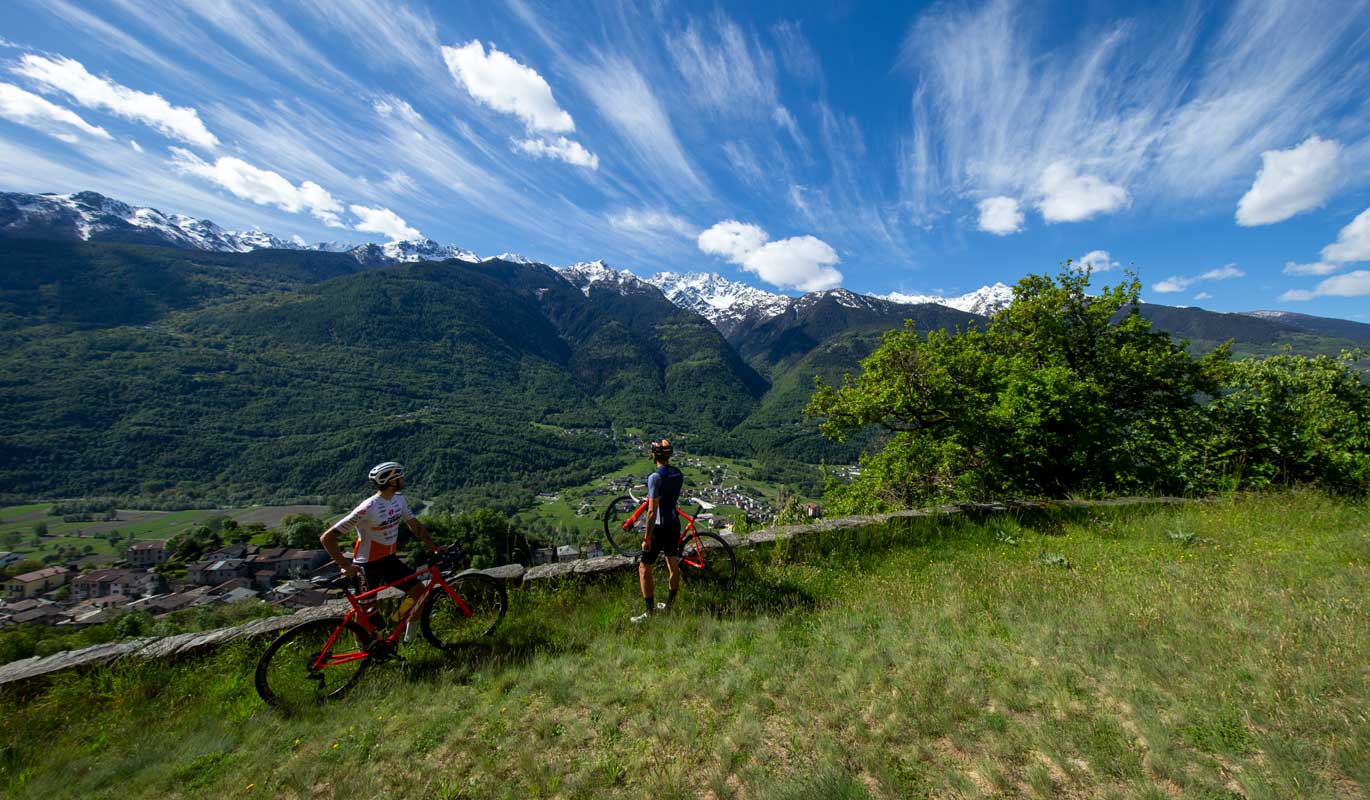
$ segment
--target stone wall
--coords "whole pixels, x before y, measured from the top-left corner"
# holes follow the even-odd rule
[[[87,648],[27,659],[0,666],[0,685],[24,681],[69,669],[103,664],[120,659],[172,658],[207,651],[227,642],[258,637],[279,631],[303,621],[342,614],[348,606],[345,600],[335,600],[320,606],[301,610],[291,615],[264,618],[239,626],[159,638],[142,638],[97,645]],[[1192,502],[1178,498],[1156,498],[1122,498],[1098,501],[1019,502],[945,505],[933,508],[823,520],[807,524],[774,527],[742,535],[729,534],[722,537],[737,549],[823,532],[881,524],[894,520],[963,513],[990,514],[1014,511],[1177,503]],[[480,571],[512,585],[522,585],[574,575],[605,573],[634,567],[636,560],[618,554],[596,558],[540,565],[528,569],[518,563]]]

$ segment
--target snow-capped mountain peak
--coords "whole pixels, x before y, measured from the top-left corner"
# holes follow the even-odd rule
[[[729,280],[715,273],[685,273],[659,272],[646,281],[657,287],[676,305],[701,314],[716,325],[739,321],[749,315],[774,316],[783,312],[791,301],[789,297],[764,291],[742,283]]]
[[[421,240],[404,240],[388,242],[381,246],[381,250],[389,259],[399,262],[436,261],[455,259],[472,263],[478,263],[482,260],[473,252],[451,245],[441,245],[431,239]]]
[[[568,266],[555,268],[564,278],[588,297],[593,287],[609,288],[619,292],[640,291],[651,286],[628,270],[616,270],[600,259],[592,261],[576,263]]]
[[[876,297],[898,303],[909,304],[935,303],[971,313],[989,316],[1008,306],[1013,300],[1012,287],[1000,282],[996,283],[959,296],[950,298],[934,295],[908,294],[896,292]]]
[[[505,252],[495,256],[485,257],[480,260],[483,262],[498,260],[510,263],[525,265],[529,265],[538,263],[517,253]]]

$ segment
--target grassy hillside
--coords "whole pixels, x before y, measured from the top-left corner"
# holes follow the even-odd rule
[[[248,673],[260,643],[177,665],[124,666],[62,679],[37,694],[4,693],[7,723],[0,735],[0,794],[26,797],[534,797],[895,798],[932,796],[1119,797],[1363,797],[1370,789],[1370,721],[1365,712],[1370,651],[1370,508],[1294,493],[1170,509],[1098,511],[1066,518],[924,521],[749,554],[735,597],[684,595],[676,613],[640,628],[626,622],[635,605],[629,576],[515,594],[508,624],[488,651],[445,660],[415,645],[408,663],[376,669],[346,701],[294,718],[265,710],[252,691]]]

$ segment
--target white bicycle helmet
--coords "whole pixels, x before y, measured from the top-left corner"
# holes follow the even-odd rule
[[[404,476],[404,468],[402,464],[392,461],[388,461],[376,465],[368,472],[368,479],[378,487],[385,486],[395,479]]]

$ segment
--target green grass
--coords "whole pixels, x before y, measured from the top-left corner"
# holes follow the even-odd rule
[[[927,520],[750,551],[732,597],[687,586],[675,613],[641,628],[626,621],[638,606],[629,575],[518,592],[500,637],[483,651],[446,659],[415,645],[408,662],[374,669],[346,701],[288,718],[262,707],[248,675],[262,643],[243,643],[216,655],[172,665],[124,665],[58,679],[45,689],[0,694],[8,722],[0,732],[0,795],[23,797],[685,797],[744,798],[1081,797],[1364,797],[1370,790],[1370,507],[1297,493],[1182,507],[1009,518]]]

